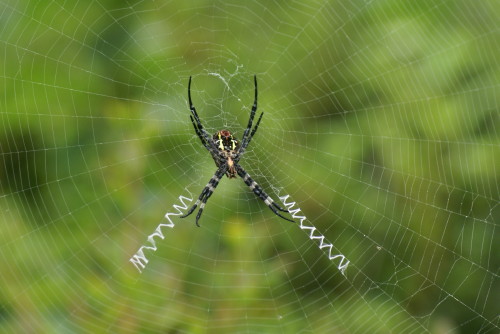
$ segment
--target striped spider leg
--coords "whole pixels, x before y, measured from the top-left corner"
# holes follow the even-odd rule
[[[196,217],[196,224],[199,228],[200,226],[198,222],[200,218],[204,208],[208,199],[212,194],[218,185],[220,180],[226,172],[227,168],[227,164],[218,169],[202,191],[200,195],[194,205],[190,208],[186,214],[179,217],[184,218],[188,216],[195,210],[198,205],[200,205],[199,210]]]
[[[278,205],[274,201],[271,197],[264,192],[264,191],[250,176],[239,164],[236,164],[236,168],[238,175],[242,178],[245,183],[254,193],[257,196],[278,216],[290,222],[294,222],[294,221],[281,215],[277,210],[284,212],[288,212],[288,210],[282,208]]]

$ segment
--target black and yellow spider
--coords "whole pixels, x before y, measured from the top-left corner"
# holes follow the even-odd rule
[[[240,176],[248,187],[278,216],[293,223],[294,221],[283,216],[277,211],[288,212],[273,201],[239,164],[240,159],[257,130],[264,113],[261,113],[256,124],[252,129],[253,122],[257,108],[257,79],[254,75],[255,95],[254,102],[252,107],[248,124],[243,134],[241,142],[234,137],[229,130],[222,130],[218,131],[212,136],[205,130],[201,123],[200,119],[192,102],[190,90],[191,84],[191,77],[189,78],[188,89],[188,93],[189,105],[191,113],[190,118],[196,133],[204,147],[210,152],[218,169],[202,191],[198,199],[185,215],[180,218],[188,217],[196,208],[199,204],[199,210],[196,217],[196,225],[200,226],[198,223],[206,203],[219,183],[220,179],[226,174],[228,178],[236,178],[236,173]]]

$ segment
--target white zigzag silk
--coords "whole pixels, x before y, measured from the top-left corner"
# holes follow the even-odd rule
[[[141,273],[149,261],[144,253],[144,250],[156,251],[157,247],[154,238],[158,237],[163,240],[165,237],[162,231],[163,227],[173,228],[175,225],[169,216],[181,216],[188,207],[188,203],[192,202],[192,198],[187,197],[180,195],[179,200],[182,205],[174,204],[173,207],[177,212],[169,212],[165,214],[165,217],[168,221],[168,223],[160,223],[155,230],[155,232],[149,235],[147,239],[150,245],[142,245],[139,249],[129,260],[136,268]],[[328,258],[331,260],[340,259],[337,268],[345,276],[345,271],[350,262],[341,254],[335,254],[333,244],[327,242],[326,239],[314,226],[305,224],[306,216],[300,214],[302,209],[298,208],[292,209],[296,206],[296,202],[287,202],[289,195],[284,195],[286,196],[279,197],[282,202],[294,219],[300,220],[300,224],[299,227],[303,230],[308,230],[310,240],[319,240],[319,245],[317,246],[321,249],[328,248]]]
[[[330,243],[327,243],[326,239],[315,227],[311,225],[309,226],[304,223],[307,218],[303,215],[299,215],[301,209],[297,207],[296,209],[292,209],[296,204],[296,202],[286,202],[290,195],[287,195],[279,197],[283,204],[292,215],[293,218],[301,220],[299,227],[303,230],[309,230],[309,238],[312,240],[319,240],[319,249],[328,248],[328,256],[330,260],[339,259],[339,262],[337,268],[345,277],[345,271],[350,261],[347,260],[344,255],[340,254],[332,254],[334,246]]]
[[[168,223],[160,223],[155,230],[155,232],[148,236],[147,240],[152,246],[148,246],[144,245],[140,247],[138,251],[131,257],[129,261],[141,272],[149,261],[144,254],[144,250],[147,249],[154,251],[158,250],[157,249],[154,237],[159,237],[163,240],[165,237],[162,232],[162,227],[168,227],[173,228],[175,225],[169,216],[178,216],[184,213],[184,211],[189,207],[185,201],[192,202],[192,198],[190,198],[180,195],[179,199],[183,206],[175,204],[174,203],[173,208],[178,212],[169,212],[165,214],[165,217],[168,221]]]

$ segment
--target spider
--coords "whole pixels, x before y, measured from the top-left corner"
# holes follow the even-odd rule
[[[190,118],[193,125],[194,129],[202,144],[210,153],[218,169],[202,191],[198,199],[195,203],[182,218],[189,216],[199,205],[199,210],[196,217],[196,226],[200,226],[198,222],[200,218],[207,201],[214,191],[224,174],[229,178],[236,178],[238,174],[250,189],[278,216],[290,222],[294,221],[282,215],[277,211],[288,212],[273,201],[240,165],[239,161],[257,130],[263,115],[262,112],[252,130],[253,121],[257,110],[257,80],[254,74],[254,84],[255,96],[247,127],[243,134],[241,142],[234,137],[229,130],[222,130],[218,131],[212,136],[205,130],[203,126],[192,102],[190,89],[191,85],[191,77],[189,78],[188,89],[188,95],[189,105],[191,113]]]

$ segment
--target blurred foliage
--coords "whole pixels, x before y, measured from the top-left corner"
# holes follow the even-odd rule
[[[498,331],[498,248],[500,140],[499,94],[500,6],[497,1],[327,1],[321,2],[111,1],[4,1],[0,7],[0,60],[0,211],[3,219],[0,229],[0,331],[21,333],[86,332],[154,333],[255,332],[431,332],[484,333]],[[156,253],[148,253],[149,267],[139,277],[127,260],[142,244],[187,187],[196,196],[215,169],[192,131],[186,104],[187,77],[194,75],[193,94],[208,129],[231,125],[241,136],[253,94],[251,74],[259,74],[259,108],[267,113],[243,165],[267,189],[284,186],[306,215],[351,262],[345,279],[323,253],[297,228],[278,220],[236,182],[222,182],[204,215],[203,229],[194,229],[191,217],[168,230]],[[214,73],[228,80],[228,87],[214,77]]]

